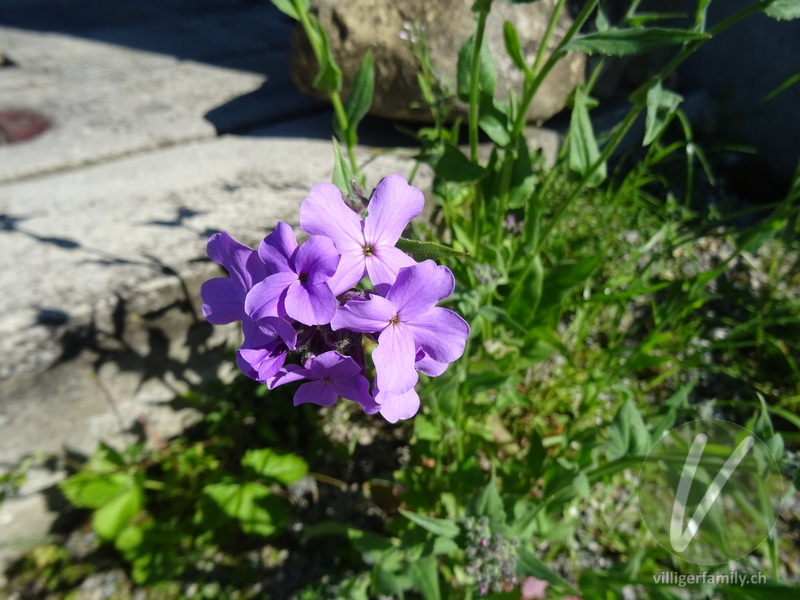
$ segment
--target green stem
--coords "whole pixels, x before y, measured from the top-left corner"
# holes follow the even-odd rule
[[[349,130],[350,125],[342,102],[340,94],[336,91],[330,92],[331,100],[340,130],[347,139],[343,140],[347,148],[348,157],[353,174],[357,177],[359,176],[359,170],[357,164],[354,147],[350,142],[349,136],[345,133]]]
[[[471,72],[469,106],[469,129],[470,157],[472,162],[477,162],[478,156],[478,131],[479,109],[480,85],[479,77],[480,69],[480,58],[484,35],[486,22],[489,14],[489,7],[487,10],[479,12],[477,18],[476,29],[473,39],[473,51],[471,59]]]

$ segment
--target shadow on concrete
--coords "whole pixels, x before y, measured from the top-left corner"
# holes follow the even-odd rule
[[[292,21],[273,7],[268,0],[0,0],[0,25],[21,29],[55,33],[177,57],[182,60],[191,60],[244,71],[263,72],[258,66],[269,67],[266,52],[288,49]],[[253,54],[262,54],[262,61],[253,61]],[[13,47],[7,51],[10,60],[14,59]]]

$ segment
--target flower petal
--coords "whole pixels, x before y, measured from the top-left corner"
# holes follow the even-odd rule
[[[380,389],[391,394],[401,394],[412,388],[418,382],[418,375],[414,367],[416,352],[413,335],[409,329],[402,324],[388,326],[378,337],[378,345],[372,355],[375,365],[377,376],[380,382]]]
[[[447,309],[435,307],[423,315],[415,317],[413,321],[404,323],[413,335],[415,346],[421,349],[435,361],[449,363],[457,359],[463,354],[466,340],[470,332],[469,325],[459,315]]]
[[[407,419],[412,417],[418,412],[420,404],[419,394],[412,388],[406,392],[401,394],[389,394],[380,390],[376,395],[376,400],[380,406],[380,414],[389,422],[394,423],[401,419]]]
[[[264,264],[269,275],[280,272],[292,271],[290,264],[292,257],[298,246],[294,232],[290,226],[283,222],[278,222],[274,231],[265,238],[261,243],[258,250],[258,254],[260,259]]]
[[[326,378],[337,381],[345,381],[350,379],[360,372],[360,368],[352,358],[343,355],[335,351],[327,351],[313,358],[308,366],[308,370],[312,379],[321,379]]]
[[[330,323],[335,314],[337,305],[336,300],[326,283],[321,283],[317,285],[307,285],[296,281],[289,286],[283,303],[283,308],[288,316],[306,325],[320,325]]]
[[[216,278],[205,281],[202,285],[200,291],[203,302],[202,307],[202,312],[205,318],[212,324],[219,325],[235,322],[243,319],[245,315],[244,306],[245,291],[236,284],[232,278]]]
[[[386,296],[397,306],[401,321],[410,322],[418,315],[425,314],[441,300],[451,295],[454,289],[454,278],[452,272],[446,267],[438,265],[433,260],[427,260],[413,266],[400,269],[397,277]]]
[[[294,262],[294,270],[299,276],[306,275],[306,283],[312,285],[325,282],[336,272],[340,257],[334,244],[330,239],[320,236],[313,236],[298,249]]]
[[[258,319],[268,316],[279,316],[281,311],[281,300],[289,286],[298,282],[297,274],[291,272],[282,272],[271,275],[253,287],[245,298],[245,312],[254,319]]]
[[[442,374],[448,367],[449,363],[443,362],[437,362],[427,355],[423,350],[417,353],[417,359],[415,363],[415,370],[431,377],[436,377]]]
[[[375,403],[369,392],[369,384],[366,378],[359,374],[357,374],[350,379],[342,381],[331,381],[330,386],[333,391],[341,397],[361,404],[365,409],[372,408]]]
[[[354,249],[347,250],[342,253],[336,273],[328,280],[328,284],[332,291],[336,296],[354,287],[363,278],[366,273],[366,264],[364,255],[361,246]]]
[[[297,406],[304,403],[311,403],[323,406],[329,406],[334,404],[339,396],[326,381],[313,381],[304,384],[299,387],[294,397],[294,405]]]
[[[267,381],[268,388],[271,390],[278,386],[308,378],[308,371],[300,366],[289,364],[291,365],[286,365],[276,372],[274,376]]]
[[[389,324],[390,320],[394,318],[397,313],[393,303],[379,296],[373,296],[368,300],[351,300],[337,310],[331,322],[331,327],[334,331],[345,328],[356,332],[382,332]]]
[[[424,205],[424,196],[420,190],[409,185],[403,176],[398,173],[385,178],[378,184],[368,204],[368,214],[365,220],[364,233],[367,243],[394,246],[405,228],[411,220],[421,213]]]
[[[399,272],[402,268],[417,265],[416,261],[410,256],[395,247],[389,246],[378,246],[373,249],[373,256],[366,258],[366,267],[373,285],[379,292],[385,294],[389,287],[394,284]]]
[[[286,356],[286,352],[271,351],[265,348],[240,348],[236,353],[236,362],[243,374],[252,379],[256,380],[260,383],[264,383],[274,375],[283,366]]]
[[[301,229],[310,235],[320,235],[330,238],[336,245],[338,250],[342,252],[354,246],[363,247],[362,221],[359,216],[344,204],[340,190],[334,185],[330,183],[321,183],[316,185],[311,189],[309,197],[304,200],[300,209],[300,221]]]
[[[246,292],[256,283],[262,280],[266,275],[265,269],[254,250],[232,238],[227,232],[213,234],[209,239],[207,245],[207,252],[210,258],[225,268],[230,275],[232,280]]]

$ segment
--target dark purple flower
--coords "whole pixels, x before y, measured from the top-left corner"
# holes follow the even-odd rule
[[[277,317],[266,317],[256,320],[246,317],[243,323],[244,341],[240,349],[236,353],[236,359],[237,365],[246,376],[259,382],[264,383],[278,372],[284,364],[287,352],[296,348],[297,337],[294,328],[284,319]]]
[[[328,324],[335,313],[337,302],[327,282],[334,273],[339,263],[339,255],[332,241],[325,237],[313,236],[299,248],[291,227],[285,223],[279,222],[274,232],[265,238],[259,248],[258,254],[264,265],[268,275],[264,280],[254,286],[247,295],[245,302],[245,311],[254,319],[270,316],[288,317],[307,325]]]
[[[203,283],[201,287],[202,313],[209,322],[219,325],[242,320],[246,317],[244,305],[246,295],[252,287],[266,277],[265,266],[254,250],[238,242],[226,232],[213,234],[207,244],[207,251],[210,258],[225,268],[231,277],[214,278]]]
[[[348,290],[368,274],[374,287],[380,291],[393,283],[400,268],[416,264],[412,258],[394,246],[409,221],[421,213],[424,203],[424,198],[420,190],[409,185],[402,175],[396,174],[385,178],[376,187],[368,206],[368,214],[363,221],[357,213],[346,206],[337,187],[329,183],[320,183],[313,187],[308,198],[302,203],[300,211],[300,226],[307,234],[324,236],[331,239],[342,256],[335,274],[328,283],[336,296]]]
[[[396,280],[386,293],[386,297],[374,296],[368,300],[348,302],[337,311],[330,325],[333,330],[345,328],[354,331],[378,334],[378,346],[373,353],[379,389],[384,393],[394,396],[404,394],[413,388],[418,378],[415,366],[419,360],[422,372],[440,373],[440,366],[433,363],[450,363],[462,355],[469,332],[469,325],[453,311],[435,306],[437,302],[449,296],[454,288],[454,278],[449,269],[429,260],[410,267],[401,268]],[[376,400],[380,402],[380,396],[376,395]]]
[[[367,414],[372,414],[380,408],[369,393],[369,383],[361,373],[361,368],[352,358],[344,356],[334,351],[329,351],[310,359],[305,366],[289,365],[279,371],[268,384],[270,389],[289,382],[308,379],[313,380],[300,386],[294,396],[294,404],[312,403],[324,406],[333,405],[339,396],[360,403]]]

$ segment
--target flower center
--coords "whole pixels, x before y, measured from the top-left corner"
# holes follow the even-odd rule
[[[400,322],[399,315],[396,315],[390,319],[389,323],[393,325],[397,325]]]
[[[309,275],[306,273],[300,273],[298,276],[298,280],[302,283],[306,282],[308,279]]]
[[[374,252],[374,248],[372,244],[367,244],[363,246],[363,253],[365,257],[373,256]]]

